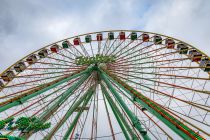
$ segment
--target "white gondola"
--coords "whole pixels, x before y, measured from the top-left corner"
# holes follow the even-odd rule
[[[45,49],[42,49],[42,50],[38,52],[38,54],[40,58],[44,58],[47,57],[48,53],[49,52]]]
[[[36,55],[33,54],[29,56],[26,60],[29,65],[33,64],[38,61],[37,60],[37,59]]]
[[[14,72],[10,70],[2,74],[1,78],[6,82],[8,82],[12,80],[15,76]]]
[[[24,62],[21,62],[17,63],[14,67],[15,71],[17,72],[21,72],[25,70],[26,68],[26,66]]]
[[[179,43],[177,46],[177,48],[180,54],[187,54],[189,48],[186,44],[182,43]]]
[[[205,58],[201,59],[201,60],[199,64],[200,67],[202,67],[202,71],[203,70],[207,72],[210,72],[210,60],[208,58]]]

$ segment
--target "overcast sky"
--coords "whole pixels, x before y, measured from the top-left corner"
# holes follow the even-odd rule
[[[175,37],[193,45],[210,55],[210,0],[1,0],[0,9],[0,73],[2,71],[29,53],[55,41],[72,36],[83,33],[103,30],[116,29],[131,29],[142,30],[160,33]]]

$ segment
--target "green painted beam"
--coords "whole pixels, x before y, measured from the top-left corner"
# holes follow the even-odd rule
[[[204,140],[204,138],[184,124],[177,119],[175,118],[171,115],[158,104],[152,101],[148,98],[139,92],[134,89],[130,86],[118,78],[114,75],[109,73],[108,71],[99,69],[100,72],[104,74],[104,76],[111,80],[126,92],[132,97],[135,97],[134,100],[136,102],[145,108],[152,114],[169,127],[173,131],[181,137],[186,140],[188,140],[192,139],[193,136],[194,139],[203,140]],[[179,129],[181,128],[185,130],[183,130]],[[191,136],[189,136],[190,134]]]
[[[77,114],[70,126],[69,128],[65,134],[63,138],[63,140],[67,140],[73,129],[76,125],[79,119],[79,118],[81,115],[83,111],[84,110],[80,110]],[[82,107],[85,107],[90,100],[92,96],[91,95],[96,91],[91,89],[87,91],[87,94],[90,94],[85,96],[87,96],[87,97],[83,103]]]
[[[118,117],[117,121],[118,120],[120,119],[121,123],[123,123],[126,128],[123,132],[123,134],[125,130],[126,134],[124,134],[127,140],[127,131],[129,132],[132,138],[132,140],[138,140],[138,137],[136,136],[131,128],[122,114],[114,102],[111,97],[108,93],[104,85],[102,83],[101,85],[102,93],[103,93],[108,101],[109,104],[113,111],[115,115],[115,117]]]
[[[126,139],[126,140],[130,140],[129,134],[128,133],[124,125],[123,124],[123,123],[118,115],[114,109],[110,102],[107,103],[109,103],[113,113],[114,113],[114,115],[117,121],[120,126],[120,128],[121,128],[124,135]]]
[[[42,121],[46,121],[52,113],[53,112],[54,112],[68,99],[81,84],[82,86],[82,82],[83,84],[84,82],[90,75],[91,74],[87,74],[82,77],[81,78],[79,81],[74,84],[62,94],[60,98],[48,109],[40,116],[40,118]]]
[[[64,116],[60,122],[52,129],[48,135],[44,137],[44,140],[48,140],[52,138],[53,134],[55,134],[57,131],[65,122],[72,114],[83,101],[87,100],[89,101],[92,96],[94,92],[94,88],[92,87],[85,93],[86,94],[81,97],[80,98],[78,101],[74,103],[72,107],[69,108],[69,109]]]
[[[2,112],[12,107],[22,104],[28,100],[38,95],[42,94],[42,93],[47,91],[55,87],[68,81],[82,75],[86,73],[88,73],[92,72],[93,68],[87,68],[87,69],[79,73],[75,74],[72,75],[72,76],[65,78],[64,79],[53,84],[42,89],[32,93],[32,94],[27,95],[19,99],[7,104],[0,107],[0,112]]]
[[[40,120],[44,122],[47,121],[54,111],[55,113],[57,109],[68,99],[81,84],[89,77],[90,73],[89,73],[87,74],[86,74],[83,76],[82,77],[79,81],[75,83],[61,95],[60,94],[60,98],[59,99],[54,101],[53,105],[48,108],[45,112],[43,112],[39,118]],[[28,138],[35,132],[31,131],[27,133],[22,133],[21,132],[20,137],[23,137],[27,139]]]
[[[103,73],[105,72],[99,71],[99,76],[100,74],[101,79],[103,79],[107,86],[114,96],[119,103],[123,108],[131,120],[134,126],[140,133],[142,137],[146,140],[150,140],[149,135],[148,137],[147,133],[141,125],[136,115],[131,111],[130,110],[125,103],[121,97],[116,91],[110,82],[107,78],[107,76]]]

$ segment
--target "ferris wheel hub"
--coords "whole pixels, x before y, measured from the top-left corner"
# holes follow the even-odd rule
[[[116,59],[114,55],[106,55],[96,54],[96,56],[89,57],[88,55],[87,57],[81,56],[77,57],[76,60],[75,59],[77,65],[89,65],[93,64],[106,63],[111,63],[115,62]]]

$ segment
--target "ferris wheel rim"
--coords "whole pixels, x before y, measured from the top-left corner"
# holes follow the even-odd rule
[[[87,33],[77,35],[63,39],[57,41],[44,46],[45,47],[41,47],[41,48],[34,51],[25,56],[14,63],[8,67],[0,73],[0,76],[4,73],[9,70],[19,62],[20,62],[25,59],[29,56],[35,53],[36,53],[41,50],[51,46],[60,42],[64,41],[78,37],[79,37],[91,34],[103,33],[114,32],[135,32],[146,33],[155,35],[159,35],[164,37],[173,39],[179,42],[181,42],[187,45],[188,46],[192,47],[192,48],[197,50],[209,59],[210,59],[210,56],[209,56],[205,53],[199,49],[192,45],[186,42],[176,38],[169,36],[159,33],[145,31],[139,30],[104,30],[102,31],[89,32]],[[209,74],[210,76],[210,73]]]

